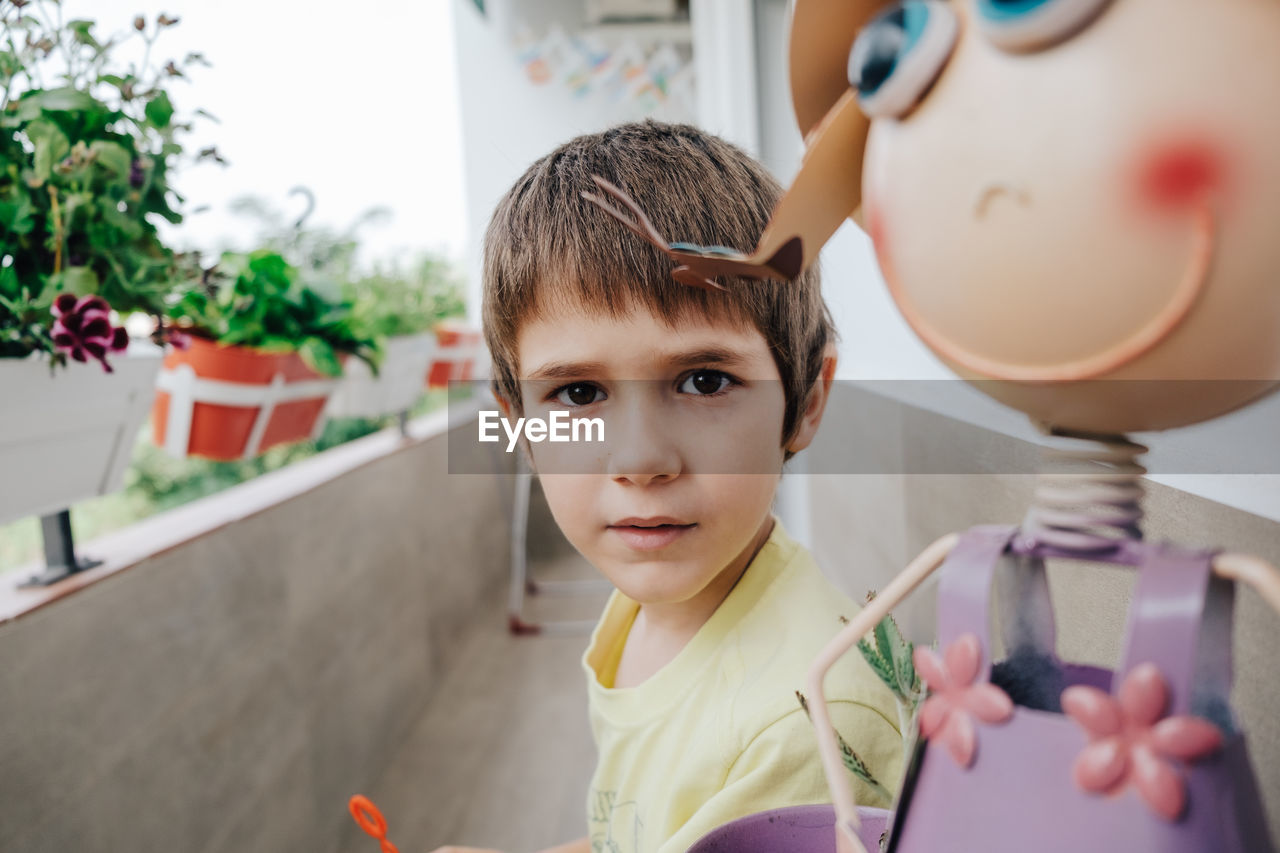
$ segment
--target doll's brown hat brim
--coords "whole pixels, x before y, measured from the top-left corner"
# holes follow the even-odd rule
[[[792,100],[797,123],[802,135],[807,137],[849,87],[847,66],[852,45],[860,29],[891,2],[884,0],[796,0],[792,18],[789,45],[789,69]]]
[[[862,162],[870,122],[861,110],[848,79],[848,57],[859,30],[890,2],[886,0],[796,0],[790,35],[790,82],[796,119],[807,149],[796,177],[775,210],[755,251],[745,257],[729,259],[674,251],[670,255],[682,263],[682,280],[703,276],[708,281],[719,275],[750,275],[767,279],[781,275],[791,279],[815,261],[824,245],[847,218],[856,217],[861,205]]]

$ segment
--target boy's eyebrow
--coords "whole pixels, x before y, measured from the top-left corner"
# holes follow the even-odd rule
[[[685,367],[710,363],[725,366],[740,366],[751,360],[745,355],[732,349],[721,347],[708,347],[692,351],[672,353],[666,356],[666,360],[674,366]]]
[[[579,378],[584,375],[599,374],[605,370],[605,365],[599,362],[551,362],[537,368],[525,378],[529,380],[568,379]]]
[[[710,364],[728,367],[739,367],[748,363],[750,359],[742,353],[729,348],[712,346],[689,351],[676,351],[658,355],[661,359],[674,367],[679,368]],[[575,379],[588,375],[598,375],[607,371],[606,365],[600,362],[550,362],[535,369],[526,377],[526,381]]]

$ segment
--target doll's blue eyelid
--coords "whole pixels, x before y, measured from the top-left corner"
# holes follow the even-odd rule
[[[981,28],[991,42],[1001,49],[1015,53],[1028,53],[1043,50],[1071,38],[1086,28],[1112,4],[1113,0],[977,0],[977,9]]]
[[[1021,16],[1040,9],[1045,6],[1055,2],[1055,0],[1017,0],[1004,7],[1000,7],[991,2],[979,2],[978,7],[981,14],[988,20],[995,23],[1017,19]]]

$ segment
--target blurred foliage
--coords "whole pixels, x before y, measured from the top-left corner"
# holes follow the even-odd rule
[[[435,255],[425,254],[406,272],[397,267],[377,268],[372,273],[343,284],[343,295],[353,306],[353,325],[367,335],[383,338],[418,334],[429,331],[443,319],[465,315],[462,280],[450,261]]]
[[[382,224],[391,216],[385,208],[376,207],[365,211],[343,230],[306,225],[316,201],[305,187],[295,187],[291,194],[304,195],[308,207],[296,221],[289,223],[283,213],[260,197],[248,196],[235,200],[232,210],[259,223],[259,244],[278,252],[301,269],[305,281],[331,295],[341,294],[342,300],[352,304],[352,327],[363,336],[378,339],[417,334],[431,330],[440,320],[465,315],[464,286],[461,275],[449,259],[433,253],[423,253],[405,267],[398,263],[376,264],[371,272],[363,272],[356,263],[361,229]]]

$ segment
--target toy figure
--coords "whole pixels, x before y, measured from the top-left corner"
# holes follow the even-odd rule
[[[601,187],[627,210],[596,200],[679,263],[678,280],[711,288],[720,274],[789,279],[809,264],[847,216],[866,226],[892,297],[916,334],[958,374],[1066,441],[1094,474],[1045,479],[1022,528],[979,528],[935,541],[849,623],[814,664],[805,691],[815,698],[830,665],[945,561],[939,604],[942,659],[921,650],[916,663],[934,694],[922,710],[923,747],[899,804],[890,849],[1041,850],[1173,850],[1272,850],[1251,773],[1228,707],[1231,583],[1242,580],[1280,612],[1280,575],[1259,558],[1142,543],[1139,452],[1123,433],[1190,426],[1252,403],[1280,383],[1280,164],[1280,2],[1269,0],[796,0],[791,37],[791,83],[795,112],[808,149],[799,173],[752,255],[667,242],[614,187]],[[1043,568],[1046,556],[1133,565],[1139,574],[1123,661],[1113,675],[1057,661]],[[852,796],[823,701],[812,701],[813,717],[835,803],[839,850],[861,851]],[[997,565],[1013,584],[1010,659],[993,666],[985,612]]]

